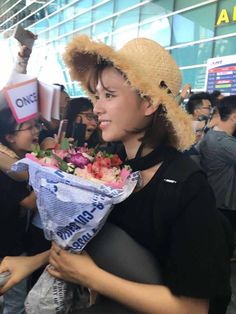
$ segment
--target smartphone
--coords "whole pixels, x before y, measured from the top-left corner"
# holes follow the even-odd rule
[[[83,146],[85,142],[86,125],[87,124],[79,123],[74,122],[73,124],[72,135],[72,136],[74,139],[76,146]]]
[[[33,45],[35,40],[32,35],[19,24],[18,24],[14,32],[14,38],[18,40],[21,44],[26,46],[30,49],[32,50]]]
[[[62,120],[61,119],[60,123],[57,136],[58,138],[58,143],[61,144],[61,143],[65,137],[66,131],[67,130],[68,120],[66,119]]]

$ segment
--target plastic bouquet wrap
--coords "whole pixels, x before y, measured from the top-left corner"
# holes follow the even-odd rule
[[[113,155],[85,147],[74,148],[69,146],[69,142],[65,141],[59,148],[42,152],[38,147],[31,154],[27,154],[25,158],[17,162],[14,166],[13,170],[20,171],[28,167],[30,178],[30,184],[33,188],[37,196],[37,205],[42,222],[45,236],[49,240],[54,241],[63,248],[78,253],[83,250],[87,243],[94,237],[104,224],[114,204],[121,202],[130,195],[135,187],[139,176],[138,172],[132,173],[128,166],[121,167],[122,162],[117,155]],[[89,306],[89,295],[87,289],[54,278],[45,270],[29,294],[25,303],[27,314],[51,314],[58,313],[65,314],[70,312],[71,308]]]

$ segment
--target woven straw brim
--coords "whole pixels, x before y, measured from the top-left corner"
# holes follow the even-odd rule
[[[189,148],[194,142],[194,136],[192,130],[192,125],[190,116],[179,106],[172,95],[168,94],[166,90],[160,88],[161,81],[164,81],[173,94],[177,94],[180,88],[181,80],[181,74],[175,62],[166,50],[154,41],[144,38],[140,38],[131,41],[127,44],[119,51],[115,51],[112,47],[108,46],[103,43],[93,41],[88,37],[84,35],[79,35],[72,40],[67,46],[64,56],[64,60],[69,70],[72,80],[78,80],[89,96],[94,101],[93,97],[88,88],[88,80],[92,79],[98,63],[102,60],[110,61],[114,66],[125,74],[130,85],[140,91],[141,95],[149,96],[153,104],[160,102],[167,109],[167,119],[172,123],[176,139],[176,148],[183,151]]]

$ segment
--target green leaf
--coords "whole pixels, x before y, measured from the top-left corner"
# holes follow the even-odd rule
[[[69,150],[70,148],[70,143],[68,138],[64,138],[61,143],[59,147],[59,149],[65,150]]]
[[[37,157],[40,151],[40,147],[39,144],[33,144],[32,147],[32,151],[36,156]]]
[[[60,165],[60,170],[65,171],[65,173],[68,169],[68,166],[66,162],[62,160],[59,164],[60,164],[59,167]]]
[[[59,169],[63,171],[67,171],[68,167],[67,161],[66,163],[63,159],[62,159],[56,155],[54,154],[52,154],[54,158],[58,161],[59,165]]]
[[[50,157],[52,154],[52,149],[48,149],[44,152],[45,154],[45,156]]]

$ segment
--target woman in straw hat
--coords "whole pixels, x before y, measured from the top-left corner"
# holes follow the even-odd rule
[[[180,152],[191,146],[194,141],[190,119],[174,100],[181,83],[181,76],[178,67],[167,51],[154,41],[142,38],[131,40],[118,52],[104,44],[95,42],[82,35],[74,39],[66,48],[65,61],[70,70],[72,78],[78,80],[94,102],[94,111],[98,116],[103,139],[107,141],[121,141],[124,146],[123,159],[135,170],[140,170],[141,179],[134,193],[122,203],[116,205],[109,218],[111,222],[124,230],[134,239],[153,254],[156,260],[160,263],[163,275],[163,284],[145,284],[124,279],[105,270],[98,266],[87,253],[76,255],[61,249],[54,243],[50,252],[49,261],[55,268],[48,271],[57,278],[81,284],[136,311],[146,313],[225,313],[230,294],[229,277],[229,258],[230,254],[221,222],[215,208],[214,197],[203,173],[186,157]],[[36,267],[47,259],[47,252],[35,257],[34,261],[27,260],[28,270]],[[18,265],[14,264],[14,260],[7,259],[0,268],[0,272],[9,268],[13,273]],[[172,176],[173,165],[182,166],[178,175]],[[186,172],[185,163],[189,174],[182,183],[182,173]],[[4,292],[12,283],[10,280],[3,289]]]

